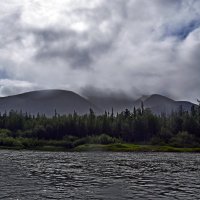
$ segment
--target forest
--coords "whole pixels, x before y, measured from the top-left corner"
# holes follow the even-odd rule
[[[105,111],[104,115],[96,115],[91,108],[87,114],[83,115],[78,115],[74,110],[73,114],[59,116],[55,109],[55,115],[50,118],[39,114],[36,116],[30,115],[27,113],[12,111],[0,114],[0,147],[13,147],[21,149],[32,149],[44,146],[52,146],[61,147],[65,149],[72,149],[78,146],[86,144],[100,144],[104,145],[111,144],[129,144],[148,145],[169,146],[181,148],[196,148],[200,147],[200,106],[193,106],[190,112],[183,110],[181,105],[178,112],[173,112],[169,115],[162,114],[160,115],[155,115],[148,109],[144,109],[144,107],[141,103],[141,108],[136,109],[135,106],[132,111],[127,109],[120,113],[114,114],[114,111],[109,112]]]

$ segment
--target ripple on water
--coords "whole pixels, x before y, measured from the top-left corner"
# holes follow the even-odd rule
[[[89,153],[63,153],[23,151],[0,151],[1,160],[0,161],[0,199],[78,199],[144,199],[200,199],[200,154],[154,153],[107,153],[103,152]]]

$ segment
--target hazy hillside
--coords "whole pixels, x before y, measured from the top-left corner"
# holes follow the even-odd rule
[[[102,109],[100,110],[106,111],[104,110],[111,112],[112,108],[113,109],[115,113],[120,112],[126,109],[132,110],[133,108],[134,101],[135,100],[126,98],[120,97],[122,98],[116,97],[101,97],[97,96],[99,97],[92,96],[94,97],[89,97],[89,100],[99,107]]]
[[[143,101],[144,106],[145,108],[149,108],[151,109],[153,113],[158,114],[164,113],[169,114],[173,111],[178,111],[182,105],[183,110],[186,111],[190,111],[193,104],[193,103],[185,101],[175,101],[167,97],[161,95],[155,94],[145,98]],[[137,107],[139,107],[141,104],[142,100],[140,99],[136,101],[135,101],[134,105]]]
[[[115,113],[120,112],[126,109],[126,108],[132,111],[135,105],[136,109],[137,108],[141,107],[141,103],[143,102],[145,108],[150,108],[153,113],[155,114],[159,114],[164,113],[169,114],[173,111],[179,111],[181,105],[184,111],[190,111],[193,104],[193,103],[185,101],[176,101],[164,96],[158,94],[154,94],[149,96],[148,95],[144,95],[140,97],[140,98],[136,100],[125,97],[118,98],[112,97],[89,97],[90,101],[99,106],[102,110],[106,110],[111,111],[112,107],[113,108]]]
[[[149,96],[143,96],[136,101],[131,99],[124,98],[114,98],[93,97],[88,100],[79,95],[75,93],[70,91],[58,90],[43,90],[39,91],[35,91],[12,96],[4,97],[0,97],[0,112],[2,113],[6,111],[8,112],[11,110],[21,111],[36,115],[38,112],[42,114],[46,114],[47,116],[51,116],[55,114],[56,109],[57,113],[62,115],[72,113],[75,111],[79,114],[84,114],[88,112],[91,107],[94,110],[96,114],[102,113],[106,110],[110,112],[113,107],[115,113],[120,112],[126,109],[133,110],[134,105],[137,108],[141,106],[141,102],[143,102],[145,108],[150,108],[154,114],[159,114],[164,113],[169,114],[173,111],[178,111],[181,105],[184,110],[190,111],[193,104],[189,102],[185,101],[175,101],[167,97],[156,94]]]
[[[97,107],[87,100],[74,92],[61,90],[42,90],[40,91],[35,91],[21,94],[7,97],[1,97],[0,100],[0,112],[10,111],[11,109],[19,111],[22,110],[23,112],[27,112],[31,114],[36,114],[39,112],[48,116],[50,116],[54,115],[56,108],[57,113],[61,114],[65,114],[74,113],[74,109],[78,114],[84,114],[88,112],[91,107],[97,114],[100,110]]]

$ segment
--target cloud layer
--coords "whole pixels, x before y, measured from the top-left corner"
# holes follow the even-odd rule
[[[200,79],[200,0],[154,0],[150,1],[142,0],[64,0],[60,1],[52,0],[8,0],[0,3],[0,95],[8,95],[41,88],[58,88],[72,90],[90,96],[92,92],[103,95],[116,94],[122,94],[134,98],[142,94],[158,93],[180,99],[186,99],[194,101],[200,97],[199,89]]]

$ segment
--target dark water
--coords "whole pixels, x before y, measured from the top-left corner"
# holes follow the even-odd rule
[[[0,151],[0,199],[17,199],[21,200],[34,199],[100,199],[104,200],[111,199],[119,200],[128,199],[191,199],[200,199],[200,154],[153,153],[62,153],[40,152],[33,152],[29,151],[25,152],[15,151]]]

